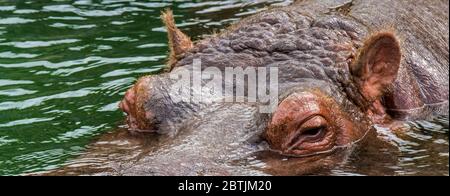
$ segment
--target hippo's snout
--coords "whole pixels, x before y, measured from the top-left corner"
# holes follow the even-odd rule
[[[119,108],[128,115],[126,121],[129,129],[134,131],[143,132],[153,132],[154,128],[153,129],[153,124],[151,120],[153,115],[152,115],[151,111],[147,111],[145,108],[146,103],[149,101],[150,94],[149,89],[150,91],[150,81],[149,77],[143,77],[131,88],[127,91],[125,95],[123,100],[119,104]]]
[[[127,124],[131,125],[130,126],[130,128],[137,128],[138,122],[137,122],[135,117],[136,111],[136,104],[135,106],[136,101],[135,97],[136,99],[135,87],[131,88],[126,92],[124,99],[119,103],[119,108],[124,112],[127,114]]]

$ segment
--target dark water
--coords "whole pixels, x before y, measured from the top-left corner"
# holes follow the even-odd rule
[[[123,124],[123,114],[117,110],[117,105],[124,93],[139,76],[158,72],[164,65],[167,52],[167,41],[165,31],[159,19],[160,11],[167,7],[174,9],[177,23],[182,30],[195,39],[199,39],[204,35],[219,30],[243,17],[265,9],[271,4],[286,5],[292,2],[287,0],[266,0],[190,1],[153,1],[141,2],[130,0],[90,0],[68,1],[64,0],[44,1],[10,1],[0,0],[0,175],[13,175],[55,169],[83,152],[87,145],[99,135],[115,130]],[[372,153],[377,154],[381,151],[367,151],[365,156],[351,157],[348,161],[354,163],[337,167],[331,174],[336,175],[448,175],[448,117],[443,117],[432,122],[424,121],[414,123],[410,131],[400,136],[393,135],[386,131],[380,130],[380,137],[386,137],[397,150],[381,149],[382,153],[391,155],[395,152],[395,160],[371,159],[361,159]]]

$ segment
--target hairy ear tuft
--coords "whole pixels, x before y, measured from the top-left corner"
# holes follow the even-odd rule
[[[183,55],[186,52],[193,47],[193,44],[190,38],[177,28],[175,24],[173,13],[170,9],[166,9],[166,10],[162,12],[161,18],[165,25],[167,29],[169,44],[170,53],[168,65],[169,70],[172,70],[179,57]]]

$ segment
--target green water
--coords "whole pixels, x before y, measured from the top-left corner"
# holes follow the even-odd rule
[[[69,162],[78,162],[74,158],[83,153],[88,144],[92,144],[94,151],[96,145],[91,143],[101,136],[111,145],[111,151],[122,153],[125,159],[132,159],[134,154],[129,152],[141,147],[141,142],[135,142],[136,138],[118,137],[108,137],[112,135],[120,135],[123,131],[124,117],[117,107],[125,92],[140,76],[158,72],[165,64],[168,49],[166,34],[159,17],[161,10],[171,8],[175,11],[177,25],[196,41],[203,36],[219,30],[243,17],[265,9],[270,5],[288,5],[291,0],[169,1],[97,0],[11,1],[0,0],[0,175],[12,175],[50,170],[57,168]],[[354,157],[350,157],[348,163],[327,172],[322,175],[448,175],[448,115],[432,121],[411,122],[411,129],[399,137],[386,130],[379,130],[379,137],[391,143],[394,148],[378,148],[361,152]],[[135,143],[126,149],[113,143]],[[109,157],[109,151],[100,151]]]
[[[125,92],[139,76],[156,72],[164,66],[167,50],[167,41],[165,31],[159,17],[161,10],[169,7],[175,10],[177,25],[195,39],[199,39],[201,35],[220,29],[244,16],[265,8],[269,4],[286,4],[291,1],[270,0],[264,1],[154,1],[140,2],[128,0],[76,1],[57,0],[53,1],[8,1],[0,0],[0,175],[10,175],[54,169],[69,159],[81,153],[85,147],[98,135],[112,130],[123,125],[123,114],[116,109]]]

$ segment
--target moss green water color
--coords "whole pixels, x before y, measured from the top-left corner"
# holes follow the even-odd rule
[[[288,0],[249,0],[203,1],[171,0],[147,1],[119,0],[64,0],[14,1],[0,0],[0,175],[15,175],[54,169],[80,154],[98,135],[115,130],[123,125],[123,114],[118,110],[117,105],[124,93],[139,76],[158,72],[165,64],[167,52],[167,41],[165,31],[159,17],[161,10],[172,7],[176,16],[176,21],[181,29],[196,40],[236,21],[240,18],[267,9],[268,5],[287,5],[292,2]],[[390,169],[397,170],[397,175],[411,175],[419,173],[416,168],[422,168],[435,174],[448,175],[448,116],[437,123],[425,122],[416,123],[419,129],[406,136],[406,140],[398,140],[398,145],[403,154],[398,161],[398,165],[389,165]],[[354,165],[333,170],[331,175],[355,175],[366,173],[353,168],[371,168],[366,166],[354,167],[359,164],[370,165],[378,160],[356,160]],[[441,148],[438,154],[427,150]],[[436,168],[437,162],[443,166]],[[433,132],[423,130],[438,130]]]

